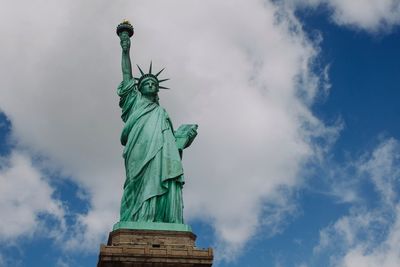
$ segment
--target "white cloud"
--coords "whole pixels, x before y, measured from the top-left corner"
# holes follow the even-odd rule
[[[29,158],[25,155],[18,152],[13,152],[9,158],[1,158],[0,165],[0,214],[2,214],[0,222],[0,241],[12,240],[22,236],[32,236],[35,232],[57,228],[58,230],[62,230],[64,222],[64,212],[60,202],[52,197],[53,189],[43,178],[41,173],[33,167]],[[44,215],[49,215],[58,222],[58,226],[46,227]]]
[[[264,224],[271,230],[292,210],[287,208],[291,201],[287,193],[302,184],[300,173],[305,162],[322,151],[318,145],[313,145],[314,138],[333,139],[337,134],[337,128],[329,129],[311,113],[310,106],[314,101],[322,81],[311,71],[314,59],[318,54],[318,44],[306,38],[300,24],[294,15],[270,3],[256,0],[218,2],[207,0],[201,2],[175,0],[171,1],[89,1],[82,2],[60,1],[55,2],[41,1],[24,3],[8,2],[0,11],[0,27],[3,37],[0,71],[8,74],[0,83],[0,102],[0,107],[13,122],[13,134],[20,145],[49,157],[49,166],[56,166],[90,193],[91,210],[86,214],[81,214],[74,229],[76,236],[67,243],[67,248],[96,248],[117,220],[124,175],[119,134],[122,126],[115,89],[121,76],[119,68],[120,47],[118,39],[114,32],[116,24],[123,18],[131,18],[136,30],[132,46],[133,62],[145,66],[152,58],[155,68],[168,67],[164,75],[173,78],[169,83],[173,90],[161,93],[161,103],[169,112],[176,126],[184,122],[195,122],[200,125],[198,138],[184,156],[187,183],[184,192],[186,218],[190,220],[200,219],[212,224],[216,232],[218,241],[231,256]],[[272,217],[263,218],[265,204],[275,208],[267,211]]]
[[[58,259],[56,263],[56,267],[68,267],[70,266],[66,261],[62,259]]]
[[[360,171],[368,173],[370,176],[385,205],[391,205],[395,203],[398,196],[397,187],[392,185],[395,185],[398,180],[400,176],[400,169],[398,164],[397,164],[400,159],[400,155],[399,151],[400,147],[398,141],[394,139],[389,139],[378,147],[372,154],[370,159],[359,166]]]
[[[399,200],[400,160],[400,143],[394,139],[387,139],[382,142],[371,154],[363,156],[361,160],[357,161],[357,165],[361,175],[365,175],[373,185],[377,195],[374,206],[374,208],[369,207],[364,200],[363,204],[355,203],[349,214],[342,217],[330,226],[322,230],[320,234],[320,242],[315,249],[315,253],[321,253],[328,250],[332,257],[332,265],[344,267],[371,267],[375,266],[390,267],[400,266],[400,255],[398,249],[400,246],[400,204]]]
[[[336,24],[377,33],[377,32],[390,30],[394,26],[398,26],[400,23],[400,2],[397,0],[321,0],[287,0],[287,2],[298,6],[315,7],[322,5],[327,6],[331,11],[331,18]]]

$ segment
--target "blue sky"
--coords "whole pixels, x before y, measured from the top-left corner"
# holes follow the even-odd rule
[[[161,105],[166,107],[175,125],[195,121],[200,125],[198,138],[185,155],[184,162],[187,182],[184,193],[186,222],[192,226],[199,247],[214,247],[216,256],[215,266],[258,266],[295,267],[330,266],[347,267],[374,266],[391,267],[400,266],[400,187],[400,127],[398,122],[400,91],[400,4],[395,0],[345,1],[328,0],[242,1],[223,3],[174,0],[167,4],[157,0],[148,3],[119,1],[111,4],[106,1],[86,3],[62,1],[56,4],[41,0],[34,6],[5,1],[0,15],[2,35],[0,97],[0,224],[0,266],[94,266],[97,261],[99,244],[104,243],[113,224],[117,221],[124,174],[119,135],[122,124],[115,90],[120,78],[120,50],[113,28],[123,18],[129,18],[135,26],[132,49],[134,62],[145,66],[151,59],[158,69],[165,66],[172,90],[161,95]],[[23,37],[11,29],[17,13],[22,17],[15,27],[27,27]]]

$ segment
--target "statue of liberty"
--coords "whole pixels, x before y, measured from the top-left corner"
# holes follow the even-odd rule
[[[138,79],[133,77],[130,56],[130,38],[133,34],[133,27],[127,20],[118,25],[117,30],[122,50],[122,69],[123,79],[118,87],[117,92],[120,98],[119,105],[122,110],[122,118],[124,125],[121,135],[121,142],[124,147],[123,156],[125,162],[126,178],[124,185],[124,190],[121,202],[120,217],[120,222],[157,222],[183,224],[183,210],[182,189],[184,182],[184,174],[181,159],[183,149],[189,146],[197,135],[197,125],[183,125],[175,132],[170,119],[165,109],[160,106],[158,94],[159,89],[169,89],[159,84],[169,79],[161,79],[157,78],[164,69],[155,74],[152,73],[152,63],[147,74],[138,66],[141,75]]]

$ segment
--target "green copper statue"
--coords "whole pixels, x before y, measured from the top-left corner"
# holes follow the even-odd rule
[[[138,65],[141,77],[133,78],[130,56],[130,38],[133,34],[133,27],[127,20],[117,26],[117,31],[122,49],[122,68],[123,80],[116,91],[120,97],[119,105],[122,110],[122,118],[124,125],[121,136],[121,142],[124,147],[123,156],[125,161],[126,177],[123,196],[121,201],[120,222],[154,222],[183,224],[183,210],[182,189],[184,182],[183,170],[181,161],[182,151],[191,144],[197,134],[197,125],[183,125],[175,132],[167,112],[159,105],[158,96],[159,89],[168,89],[158,84],[169,79],[159,80],[158,76],[164,69],[155,74],[152,73],[152,63],[148,73],[144,73]]]

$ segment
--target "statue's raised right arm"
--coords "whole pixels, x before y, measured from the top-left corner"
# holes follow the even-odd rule
[[[123,77],[123,81],[126,82],[132,79],[132,70],[130,56],[130,45],[131,45],[130,41],[130,37],[127,31],[122,31],[119,35],[120,39],[120,43],[122,50],[122,57],[121,64]]]
[[[122,109],[122,113],[121,118],[125,123],[128,119],[132,109],[135,105],[133,100],[137,97],[136,90],[135,81],[132,75],[132,70],[130,56],[130,37],[132,37],[134,32],[133,27],[127,20],[125,20],[117,26],[116,32],[120,40],[120,44],[122,49],[122,57],[121,64],[123,77],[123,81],[119,85],[117,89],[117,93],[120,98],[119,105]]]

